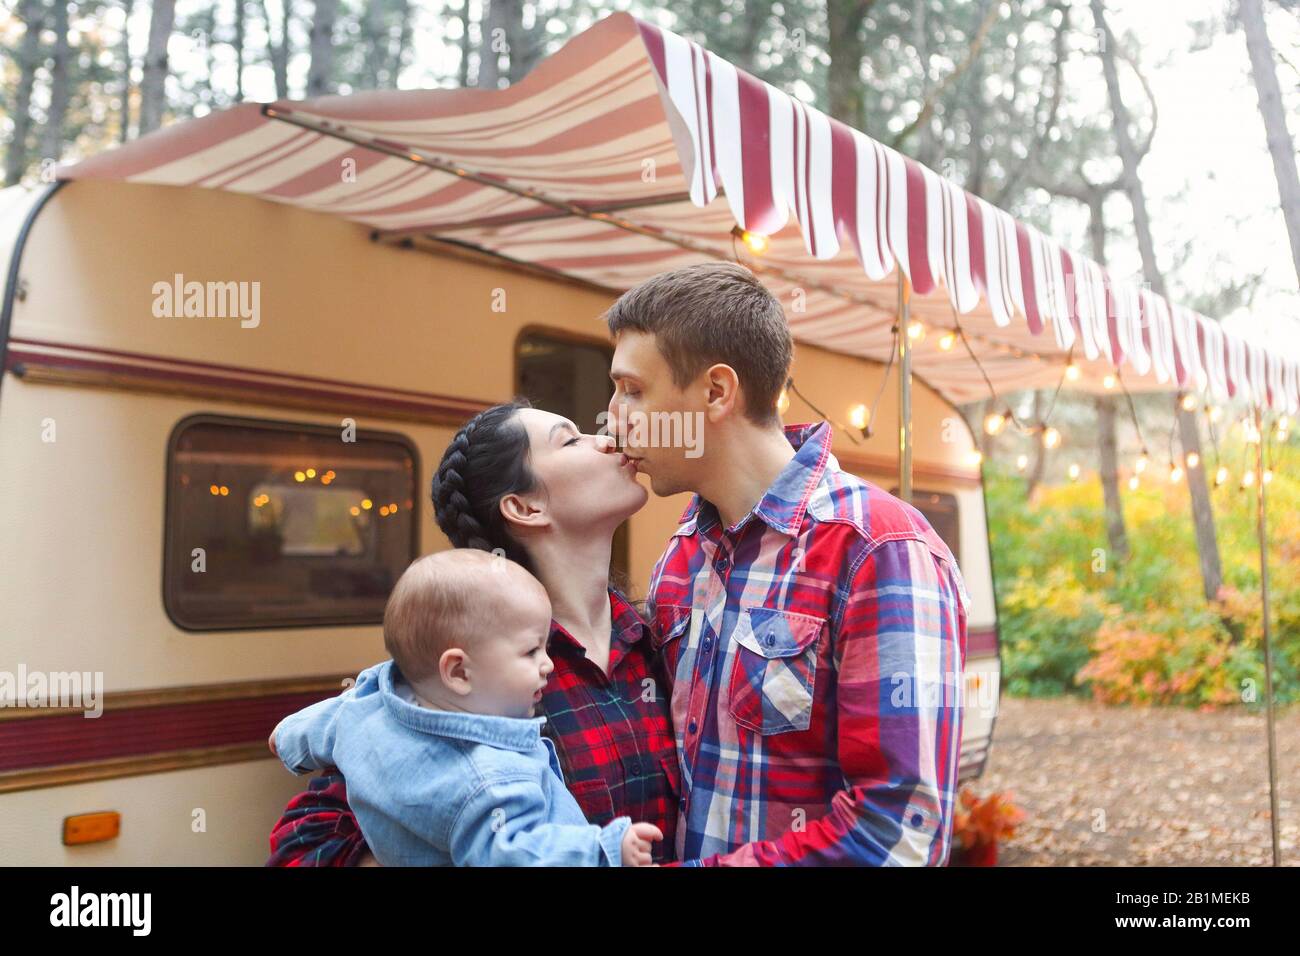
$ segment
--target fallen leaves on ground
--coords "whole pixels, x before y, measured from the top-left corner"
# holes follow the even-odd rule
[[[1256,866],[1271,865],[1266,716],[1233,709],[1204,712],[1184,709],[1109,707],[1078,699],[1020,699],[1002,697],[989,759],[983,776],[970,785],[980,795],[1009,790],[1026,815],[1015,836],[999,846],[999,866],[1160,865]],[[1283,865],[1300,865],[1300,708],[1278,709],[1276,723],[1280,852]]]

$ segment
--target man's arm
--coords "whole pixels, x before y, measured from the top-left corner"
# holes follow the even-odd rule
[[[830,812],[774,840],[759,841],[700,861],[704,865],[943,865],[949,854],[960,741],[966,608],[956,570],[919,540],[887,540],[865,552],[850,573],[850,592],[835,623],[837,757],[848,787],[834,795]]]

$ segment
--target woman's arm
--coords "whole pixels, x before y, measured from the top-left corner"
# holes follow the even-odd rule
[[[311,779],[308,790],[293,797],[270,834],[271,855],[266,866],[334,866],[377,865],[366,843],[353,813],[348,805],[344,777],[334,768],[328,768],[324,774]]]

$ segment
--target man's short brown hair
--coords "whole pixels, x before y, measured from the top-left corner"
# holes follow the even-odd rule
[[[776,404],[787,379],[794,344],[780,303],[750,270],[736,263],[707,262],[662,273],[625,292],[607,311],[605,317],[612,337],[627,329],[655,335],[657,347],[670,368],[674,384],[681,390],[712,364],[722,363],[734,368],[745,396],[745,416],[756,424],[767,425],[779,420]]]

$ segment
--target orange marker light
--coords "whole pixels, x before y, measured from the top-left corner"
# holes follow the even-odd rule
[[[115,811],[107,811],[69,816],[64,819],[63,836],[64,845],[71,846],[102,842],[116,838],[120,832],[120,813]]]

